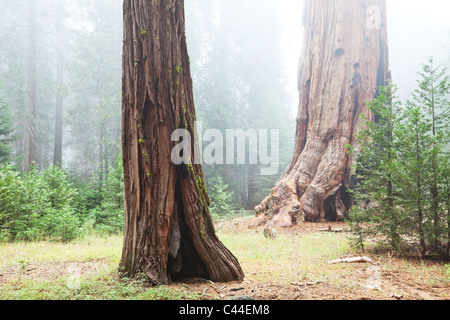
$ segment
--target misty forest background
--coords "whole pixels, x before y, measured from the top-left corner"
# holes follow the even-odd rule
[[[0,240],[73,239],[85,231],[95,230],[106,233],[121,233],[123,226],[123,177],[121,153],[122,21],[122,1],[96,0],[65,1],[61,9],[61,0],[34,0],[36,8],[35,22],[27,0],[1,0],[0,5],[0,142],[0,162],[7,164],[0,166],[1,216]],[[278,129],[280,133],[280,162],[278,175],[260,176],[260,165],[204,165],[205,179],[211,200],[211,212],[215,218],[239,215],[251,210],[267,195],[289,162],[293,150],[298,96],[296,89],[297,68],[291,65],[299,59],[301,40],[301,18],[293,25],[277,1],[257,0],[188,0],[186,4],[188,42],[197,114],[205,129],[214,128],[223,132],[227,129]],[[394,43],[393,71],[394,81],[400,84],[402,98],[415,88],[410,71],[401,73],[411,56],[406,55],[397,75],[395,67],[401,55]],[[439,63],[450,66],[450,47],[444,43],[442,47],[443,57],[437,57]],[[62,161],[55,157],[58,143],[58,125],[62,126]],[[35,115],[30,112],[30,91],[35,89]],[[32,136],[33,166],[26,164]],[[62,122],[56,117],[58,101],[63,108]],[[292,52],[291,42],[298,42],[298,51]]]

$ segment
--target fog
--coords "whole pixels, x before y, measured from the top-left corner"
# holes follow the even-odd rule
[[[406,98],[409,92],[415,89],[415,85],[414,81],[417,77],[416,73],[420,70],[421,66],[429,57],[433,56],[439,64],[449,66],[450,62],[450,20],[447,13],[450,12],[450,2],[441,0],[435,0],[427,1],[425,5],[422,1],[392,0],[388,2],[388,24],[390,55],[390,59],[393,81],[399,86],[401,97]]]
[[[415,89],[415,80],[422,64],[430,57],[434,57],[439,64],[450,67],[450,20],[448,14],[450,10],[450,2],[445,0],[432,0],[424,2],[419,0],[387,0],[389,49],[390,53],[390,67],[392,71],[393,82],[399,86],[399,93],[401,98],[406,99],[409,93]],[[297,98],[297,67],[300,55],[303,35],[302,22],[303,1],[295,0],[281,0],[277,2],[282,9],[286,24],[285,58],[287,69],[290,75],[289,90],[293,96]]]
[[[92,0],[64,1],[63,14],[55,12],[56,5],[64,0],[0,0],[0,102],[7,108],[3,116],[10,125],[8,160],[20,170],[24,168],[27,136],[29,85],[33,78],[30,51],[35,53],[36,116],[34,122],[36,133],[32,136],[35,149],[33,162],[41,171],[52,165],[55,136],[55,98],[60,95],[64,101],[63,134],[63,167],[80,179],[89,179],[101,187],[120,155],[121,147],[120,125],[121,115],[122,2],[118,0]],[[231,128],[280,129],[280,171],[271,178],[257,176],[258,169],[248,165],[228,167],[204,166],[208,182],[219,176],[232,192],[235,205],[250,208],[266,195],[291,157],[295,132],[295,120],[298,106],[297,73],[302,45],[303,31],[302,22],[303,0],[185,0],[186,28],[197,112],[205,127],[221,130]],[[406,99],[415,87],[416,74],[429,57],[433,56],[440,65],[450,66],[450,3],[446,0],[387,0],[390,65],[394,83],[398,85],[401,98]],[[57,82],[57,39],[63,39],[63,55],[64,83]],[[30,42],[30,2],[37,5],[35,29],[37,44]],[[63,26],[62,36],[54,25],[60,19]]]
[[[399,93],[401,98],[406,99],[415,88],[415,80],[422,64],[430,57],[434,57],[439,64],[450,67],[450,20],[448,16],[450,9],[450,2],[445,0],[431,0],[424,3],[419,0],[387,0],[389,48],[390,52],[390,65],[394,82],[399,86]],[[289,77],[288,88],[294,114],[297,110],[296,100],[298,100],[297,79],[297,73],[303,38],[302,16],[303,10],[303,0],[280,0],[275,2],[280,7],[284,22],[283,46],[285,69]],[[253,14],[258,14],[259,11],[264,10],[264,1]],[[187,9],[189,14],[189,6],[187,1]]]

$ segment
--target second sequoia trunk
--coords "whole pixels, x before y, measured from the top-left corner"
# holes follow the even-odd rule
[[[336,220],[342,219],[350,203],[346,190],[351,182],[352,160],[348,154],[346,145],[355,144],[355,135],[362,124],[361,115],[372,118],[366,106],[367,101],[372,101],[377,95],[379,86],[385,86],[390,77],[388,61],[386,10],[386,0],[305,0],[304,24],[305,32],[302,58],[299,74],[300,105],[297,120],[296,143],[293,157],[287,169],[269,196],[255,209],[260,218],[260,223],[270,223],[275,226],[288,226],[299,221],[323,222],[326,218]]]
[[[207,278],[217,282],[225,281],[242,280],[244,276],[238,261],[216,236],[211,216],[208,209],[209,199],[206,190],[201,166],[188,163],[177,165],[172,162],[171,155],[176,143],[170,138],[176,129],[185,129],[194,137],[195,114],[192,84],[185,35],[184,0],[149,1],[145,0],[124,0],[123,98],[123,127],[122,131],[123,149],[125,201],[125,234],[121,264],[121,271],[125,276],[133,278],[142,276],[154,284],[166,284],[185,277]],[[190,147],[194,151],[194,142]]]

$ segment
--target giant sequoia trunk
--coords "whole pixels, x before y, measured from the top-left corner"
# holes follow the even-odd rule
[[[175,165],[171,159],[171,153],[176,144],[170,140],[175,129],[187,129],[194,138],[195,114],[192,83],[185,36],[183,0],[150,1],[146,0],[124,0],[123,100],[123,155],[125,186],[125,235],[120,269],[128,278],[143,275],[153,284],[164,284],[186,277],[197,277],[208,278],[214,281],[230,281],[243,279],[244,275],[237,260],[217,238],[209,209],[209,200],[205,187],[201,165],[189,164]],[[191,147],[193,153],[195,141]]]
[[[361,115],[371,118],[366,105],[368,100],[372,101],[376,97],[379,86],[385,86],[389,77],[386,14],[386,0],[305,0],[305,37],[299,76],[300,103],[297,121],[296,143],[293,157],[287,169],[271,193],[256,209],[261,224],[269,222],[278,226],[288,226],[301,220],[315,222],[330,219],[342,219],[350,203],[346,190],[351,182],[352,160],[348,155],[346,145],[355,143],[355,135],[361,124]]]

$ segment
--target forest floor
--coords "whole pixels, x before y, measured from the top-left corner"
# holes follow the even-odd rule
[[[249,296],[261,300],[392,300],[400,299],[413,300],[450,300],[450,264],[440,261],[423,260],[413,257],[403,257],[384,251],[370,250],[364,254],[349,247],[347,232],[322,232],[328,229],[345,231],[348,226],[344,223],[306,223],[291,227],[277,230],[278,236],[274,239],[266,239],[263,234],[263,228],[250,228],[254,219],[249,218],[237,221],[228,221],[218,224],[217,228],[223,239],[238,257],[246,275],[245,281],[227,284],[197,283],[198,289],[210,294],[210,298],[237,299],[242,296]],[[329,264],[328,261],[344,258],[360,257],[366,256],[372,259],[373,263],[345,263]]]
[[[279,230],[276,239],[268,239],[264,237],[262,228],[250,228],[253,218],[216,222],[217,233],[226,246],[237,256],[246,275],[243,282],[219,283],[197,279],[162,287],[148,287],[141,283],[119,279],[117,271],[121,251],[122,237],[118,236],[104,238],[91,236],[68,244],[44,243],[26,243],[0,244],[0,300],[30,299],[49,300],[89,299],[124,300],[134,299],[141,300],[202,300],[223,299],[294,300],[450,300],[450,263],[440,261],[422,260],[412,257],[403,257],[384,251],[369,250],[364,255],[372,259],[374,263],[345,263],[329,264],[328,261],[342,258],[362,256],[349,246],[346,232],[323,232],[318,229],[346,229],[345,223],[321,224],[302,224],[289,228]]]

